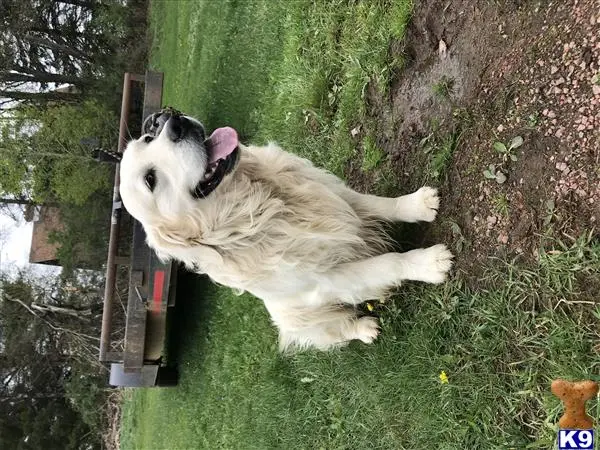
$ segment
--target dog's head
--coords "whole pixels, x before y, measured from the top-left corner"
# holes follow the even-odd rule
[[[167,109],[150,116],[144,121],[143,134],[140,138],[129,143],[123,155],[120,170],[120,194],[127,210],[146,227],[159,226],[166,222],[174,222],[183,220],[191,208],[196,207],[195,202],[201,202],[215,193],[222,180],[235,168],[239,154],[237,133],[231,128],[222,128],[215,130],[211,136],[206,137],[204,126],[197,120],[173,110]]]

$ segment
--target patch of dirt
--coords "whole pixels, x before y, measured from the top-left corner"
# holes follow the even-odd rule
[[[527,259],[535,256],[544,236],[578,235],[595,226],[600,216],[600,0],[573,0],[548,2],[424,0],[418,4],[404,44],[394,43],[389,50],[405,57],[407,64],[397,76],[387,97],[381,96],[372,85],[368,91],[369,112],[378,128],[379,144],[389,155],[404,194],[431,179],[420,175],[427,166],[427,158],[424,154],[423,139],[433,133],[460,133],[460,139],[451,162],[438,183],[442,196],[439,225],[432,230],[432,239],[451,243],[461,251],[457,259],[459,269],[472,272],[491,256],[520,255]],[[516,162],[493,148],[495,142],[509,143],[516,136],[522,136],[524,144],[513,152]],[[482,175],[491,163],[508,177],[503,184]],[[443,79],[452,81],[448,96],[440,96],[434,87]],[[363,173],[358,179],[359,186],[369,184]]]
[[[104,406],[105,410],[105,428],[102,433],[102,440],[103,448],[107,450],[118,450],[120,447],[120,438],[121,418],[122,414],[121,406],[123,403],[123,396],[122,391],[114,390],[108,397]]]

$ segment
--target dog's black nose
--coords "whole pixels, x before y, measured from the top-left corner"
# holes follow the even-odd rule
[[[143,124],[143,134],[149,134],[153,136],[158,136],[162,130],[164,126],[171,116],[171,114],[165,113],[161,111],[148,116],[145,120]]]
[[[205,131],[203,125],[198,121],[183,115],[183,114],[172,108],[166,108],[158,112],[148,116],[143,123],[143,133],[156,137],[163,134],[171,141],[177,142],[187,138],[192,138],[203,143],[205,139]]]
[[[176,142],[180,141],[185,137],[189,130],[190,126],[190,122],[185,118],[181,116],[172,116],[168,121],[166,125],[166,130],[167,136],[171,141]]]

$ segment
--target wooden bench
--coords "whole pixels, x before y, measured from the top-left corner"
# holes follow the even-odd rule
[[[115,172],[108,255],[107,264],[99,358],[101,362],[111,363],[110,384],[117,386],[140,386],[171,385],[177,380],[174,371],[164,366],[162,357],[166,338],[166,318],[167,308],[174,305],[177,268],[175,264],[161,262],[147,245],[144,231],[140,223],[134,220],[131,253],[129,257],[119,256],[118,251],[119,234],[128,231],[122,229],[122,215],[128,213],[124,210],[119,191],[120,178],[118,161]],[[163,74],[149,71],[144,75],[125,73],[124,80],[117,153],[122,153],[127,145],[127,132],[132,100],[132,83],[144,83],[143,118],[161,109]],[[112,315],[118,265],[129,265],[129,275],[124,346],[123,352],[115,352],[111,350]]]

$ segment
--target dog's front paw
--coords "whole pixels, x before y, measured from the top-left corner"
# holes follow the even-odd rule
[[[403,263],[409,263],[410,270],[403,274],[404,279],[410,279],[429,283],[438,284],[445,281],[448,273],[452,266],[452,261],[453,255],[444,244],[439,244],[423,249],[416,249],[399,255]]]
[[[441,283],[445,281],[453,263],[453,255],[444,244],[439,244],[428,248],[424,249],[426,264],[424,270],[424,281],[436,284]]]
[[[416,191],[413,195],[415,196],[415,216],[421,221],[432,222],[436,217],[440,202],[437,189],[426,186]]]
[[[365,343],[369,344],[373,342],[377,337],[380,330],[378,320],[374,317],[368,316],[359,318],[356,322],[356,339],[358,339]]]

